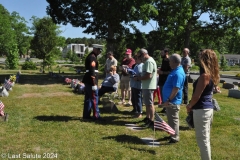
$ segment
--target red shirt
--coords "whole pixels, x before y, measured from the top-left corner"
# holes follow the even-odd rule
[[[123,65],[127,65],[129,68],[133,68],[131,67],[135,64],[135,60],[132,58],[129,59],[125,58],[124,58],[121,64],[121,66]],[[129,74],[127,73],[126,73],[123,69],[122,71],[122,75],[126,76]]]

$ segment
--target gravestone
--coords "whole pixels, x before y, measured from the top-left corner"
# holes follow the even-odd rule
[[[229,89],[228,96],[231,97],[240,99],[240,91],[236,89]]]
[[[223,83],[223,84],[222,88],[227,89],[231,89],[235,87],[235,85],[233,84],[227,83]]]
[[[104,98],[103,96],[102,100],[103,108],[105,111],[112,112],[118,112],[119,111],[115,103],[107,98]]]

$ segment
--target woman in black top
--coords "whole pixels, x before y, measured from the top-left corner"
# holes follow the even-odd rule
[[[193,93],[192,98],[190,102],[187,106],[187,112],[193,111],[193,118],[196,135],[197,142],[200,149],[201,157],[202,160],[210,160],[211,158],[210,135],[210,128],[211,120],[213,116],[213,110],[212,97],[214,85],[217,85],[219,82],[219,69],[217,57],[214,51],[210,49],[208,49],[201,51],[199,55],[200,71],[200,75],[196,82],[193,85]]]

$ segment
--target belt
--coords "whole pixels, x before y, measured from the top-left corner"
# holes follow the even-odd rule
[[[98,70],[93,70],[96,72],[98,72]],[[86,72],[89,72],[89,70],[86,70]]]

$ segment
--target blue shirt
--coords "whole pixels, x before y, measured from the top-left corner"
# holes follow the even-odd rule
[[[171,98],[171,103],[172,103],[176,105],[180,105],[182,102],[182,92],[184,84],[185,78],[185,73],[182,66],[178,66],[178,67],[172,70],[170,74],[169,74],[165,83],[163,87],[163,102],[166,102],[167,100],[170,96],[173,88],[177,87],[178,88],[179,88],[177,95],[172,99]]]
[[[138,89],[142,89],[142,82],[140,81],[135,81],[133,78],[133,76],[130,76],[130,87]],[[135,65],[133,70],[136,74],[134,75],[139,76],[140,76],[142,72],[142,69],[143,63],[139,63],[141,64],[137,64]]]
[[[120,81],[120,77],[116,72],[115,74],[111,76],[112,75],[107,75],[109,76],[105,78],[102,83],[102,86],[109,87],[119,88],[118,87],[118,82]]]

